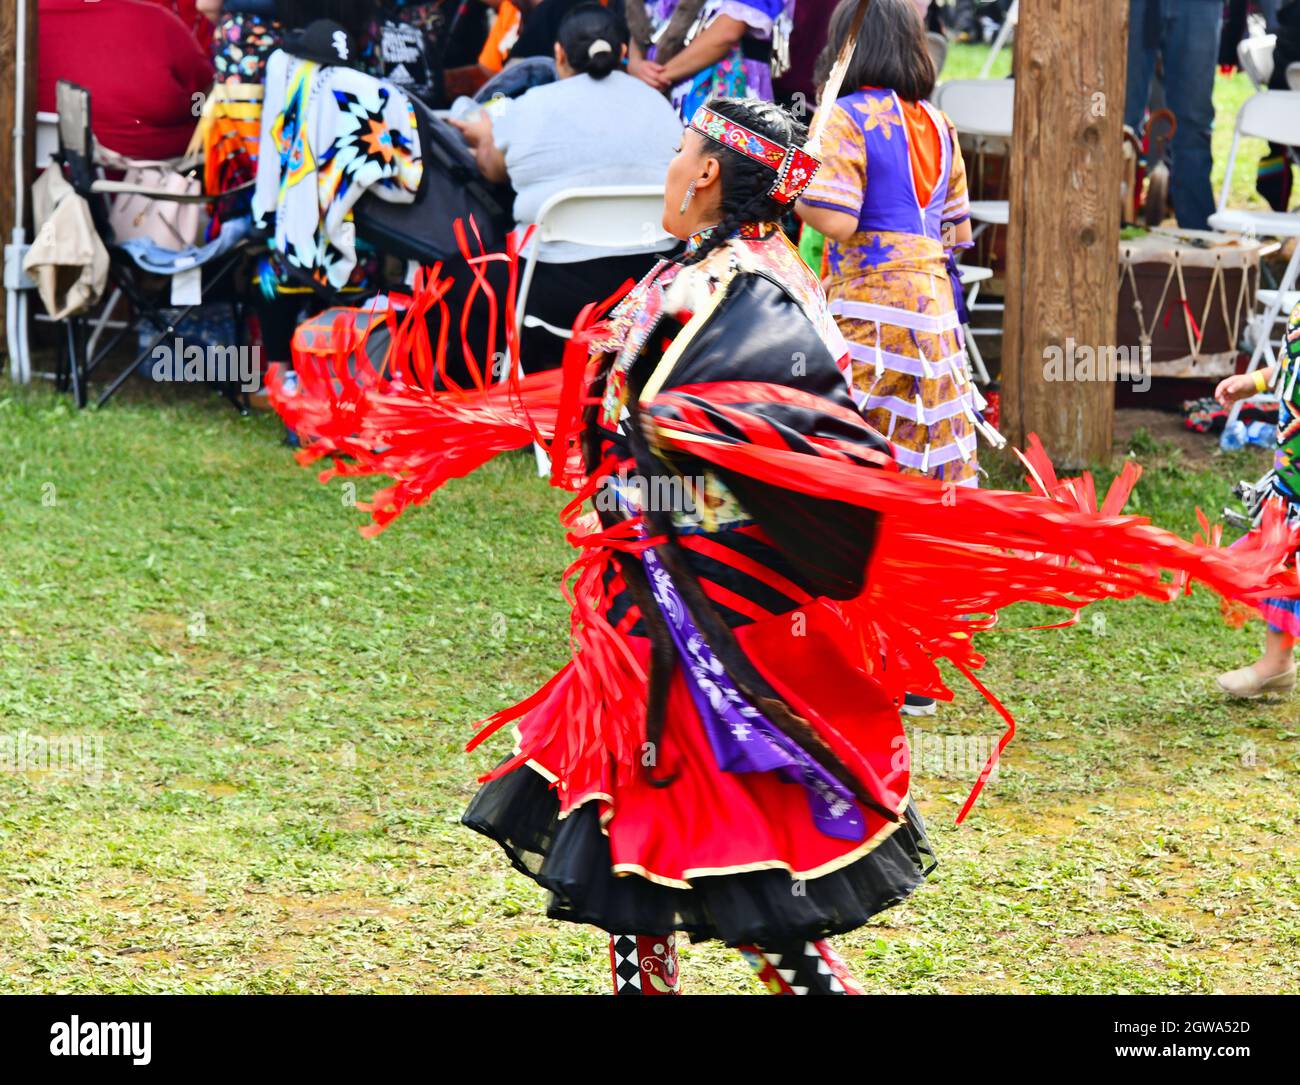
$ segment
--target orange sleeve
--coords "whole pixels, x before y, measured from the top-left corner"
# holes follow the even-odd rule
[[[503,0],[486,42],[479,57],[479,65],[495,74],[502,70],[517,37],[521,22],[521,16],[518,8],[508,0]]]
[[[823,163],[812,183],[800,198],[807,204],[857,216],[862,212],[868,169],[866,146],[862,128],[844,106],[836,102],[826,126],[823,142]]]

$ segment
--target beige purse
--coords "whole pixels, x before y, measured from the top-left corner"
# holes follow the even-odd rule
[[[109,211],[109,222],[117,242],[146,238],[155,242],[161,248],[178,252],[198,243],[202,230],[202,203],[161,200],[137,193],[122,192],[117,195]],[[202,195],[202,186],[199,178],[187,177],[165,165],[132,166],[125,173],[124,184],[190,197]]]

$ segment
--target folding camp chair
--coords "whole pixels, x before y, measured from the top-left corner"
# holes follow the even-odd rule
[[[102,407],[143,362],[185,325],[206,298],[217,294],[221,287],[233,310],[236,343],[229,344],[237,351],[242,349],[243,308],[231,284],[232,273],[252,248],[236,231],[216,242],[180,255],[168,267],[149,261],[116,240],[109,222],[109,196],[137,194],[172,203],[206,203],[210,196],[172,193],[126,182],[102,179],[93,136],[90,93],[84,88],[63,80],[57,86],[59,157],[72,188],[88,202],[96,229],[110,254],[109,283],[129,303],[133,316],[100,342],[85,343],[85,317],[69,318],[58,377],[59,388],[70,391],[79,408],[87,404],[89,379],[127,336],[143,327],[157,333],[129,364],[110,380],[96,402]],[[159,280],[168,281],[175,295],[179,277],[185,275],[193,286],[197,275],[197,301],[182,300],[174,306],[159,300],[156,291]],[[207,380],[243,413],[248,409],[247,391],[234,380]],[[180,310],[171,316],[167,308]]]

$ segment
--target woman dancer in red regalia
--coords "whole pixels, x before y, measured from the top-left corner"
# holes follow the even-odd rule
[[[513,723],[516,749],[486,780],[463,820],[498,843],[517,868],[549,891],[548,915],[608,930],[615,989],[623,994],[677,992],[676,931],[738,946],[772,992],[855,993],[859,988],[826,941],[907,897],[934,865],[923,825],[909,796],[909,764],[898,709],[906,689],[951,698],[935,663],[943,657],[979,687],[972,638],[1002,606],[1025,599],[1075,609],[1102,597],[1175,597],[1182,583],[1160,578],[1160,566],[1248,602],[1300,592],[1284,565],[1300,534],[1273,520],[1232,552],[1187,542],[1119,513],[1138,472],[1127,469],[1098,510],[1090,479],[1057,481],[1039,447],[1027,458],[1034,494],[975,491],[899,474],[887,444],[854,409],[844,369],[846,355],[816,282],[774,225],[816,169],[796,121],[773,105],[714,99],[694,119],[668,175],[665,227],[689,243],[684,257],[658,266],[604,321],[582,321],[562,374],[544,374],[462,392],[432,392],[438,360],[422,320],[447,287],[434,276],[416,291],[381,363],[341,327],[332,353],[298,352],[300,390],[287,396],[273,377],[273,399],[288,424],[309,441],[302,457],[335,456],[334,474],[388,474],[396,480],[369,505],[376,528],[498,452],[542,440],[552,454],[552,480],[575,494],[565,518],[579,555],[565,580],[573,605],[572,661],[530,699],[490,719],[471,747]]]

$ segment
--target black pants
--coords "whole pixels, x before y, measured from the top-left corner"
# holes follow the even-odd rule
[[[613,295],[628,280],[639,281],[663,255],[647,253],[630,256],[618,256],[566,264],[538,263],[527,301],[527,314],[558,328],[570,329],[583,308],[591,302],[601,302]],[[566,341],[541,328],[523,328],[521,351],[524,373],[531,373],[558,367],[562,360]],[[522,262],[520,272],[521,282],[527,268],[527,262]]]
[[[285,295],[267,299],[258,292],[254,292],[253,307],[258,316],[261,328],[264,355],[267,363],[288,363],[291,359],[291,343],[296,327],[300,320],[306,303],[313,300],[303,295]]]

